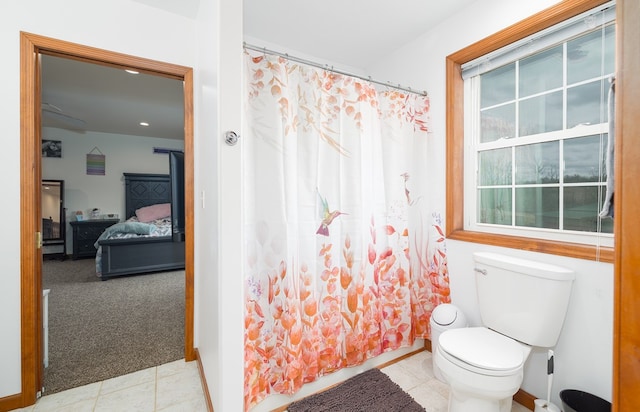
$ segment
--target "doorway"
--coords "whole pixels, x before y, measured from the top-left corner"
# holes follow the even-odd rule
[[[185,311],[184,354],[186,362],[196,359],[193,344],[193,248],[193,215],[193,74],[191,68],[145,59],[22,32],[21,37],[21,183],[22,190],[21,203],[21,298],[22,378],[22,405],[34,404],[41,390],[43,381],[42,280],[41,217],[42,210],[40,189],[41,173],[41,74],[38,55],[44,54],[79,60],[106,66],[135,69],[146,73],[180,80],[184,84],[185,224]]]

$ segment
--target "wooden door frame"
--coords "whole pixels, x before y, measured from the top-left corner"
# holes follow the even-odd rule
[[[640,216],[636,208],[640,203],[640,192],[637,188],[637,180],[640,175],[640,122],[638,118],[640,111],[640,75],[638,71],[640,64],[640,52],[637,43],[640,33],[637,20],[640,16],[640,3],[636,0],[618,0],[616,17],[617,55],[616,79],[615,158],[615,177],[614,227],[615,239],[614,289],[613,358],[613,379],[612,402],[614,412],[640,411],[640,399],[637,395],[640,390],[640,311],[638,304],[640,293]]]
[[[133,68],[146,73],[177,79],[184,82],[184,141],[185,163],[185,219],[186,227],[185,250],[185,338],[184,354],[186,361],[194,360],[196,352],[194,348],[194,200],[193,101],[193,68],[186,67],[104,50],[32,34],[20,32],[20,66],[21,71],[20,88],[20,106],[21,125],[20,129],[21,195],[20,203],[21,301],[21,394],[12,398],[9,403],[16,408],[30,405],[36,402],[38,392],[42,386],[43,367],[42,338],[42,251],[37,245],[40,230],[41,130],[40,101],[41,92],[39,54],[47,54],[115,67]]]

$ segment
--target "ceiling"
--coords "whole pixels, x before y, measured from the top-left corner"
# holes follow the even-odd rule
[[[285,52],[299,51],[319,59],[322,64],[339,64],[364,70],[383,57],[415,39],[449,17],[477,0],[334,0],[312,1],[290,0],[244,0],[244,12],[243,29],[245,35],[288,48]],[[261,47],[266,45],[254,44]]]
[[[146,74],[131,74],[121,69],[64,58],[42,55],[42,101],[43,105],[42,126],[55,127],[81,132],[88,131],[106,133],[176,139],[184,139],[183,102],[183,83],[178,80]],[[139,122],[148,122],[149,126],[141,126]]]
[[[442,21],[477,0],[455,0],[437,1],[415,0],[397,0],[392,3],[387,0],[324,0],[320,2],[293,0],[243,0],[244,9],[243,28],[245,37],[252,41],[265,42],[254,46],[272,48],[276,45],[283,51],[291,53],[298,51],[305,56],[313,56],[320,63],[364,70],[386,55],[403,46]],[[132,75],[119,69],[51,56],[42,56],[42,100],[47,111],[43,113],[43,126],[65,128],[84,131],[175,139],[183,139],[183,97],[182,82],[162,77],[145,74]],[[134,0],[135,2],[193,19],[197,16],[200,0]],[[139,126],[140,121],[149,122],[149,127]]]

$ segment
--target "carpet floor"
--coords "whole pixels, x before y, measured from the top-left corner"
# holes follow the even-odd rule
[[[372,412],[378,411],[393,412],[425,412],[424,408],[405,392],[384,373],[375,368],[357,375],[330,389],[295,402],[287,406],[287,412]]]
[[[184,358],[184,322],[185,304],[184,271],[165,272],[117,278],[102,282],[95,274],[94,260],[43,261],[43,289],[49,289],[49,366],[44,371],[45,395],[122,375]]]

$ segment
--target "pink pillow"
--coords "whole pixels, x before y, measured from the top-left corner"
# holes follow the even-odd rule
[[[137,217],[140,222],[148,223],[154,220],[172,216],[171,215],[171,207],[170,203],[165,203],[161,204],[157,204],[140,208],[135,211]]]

